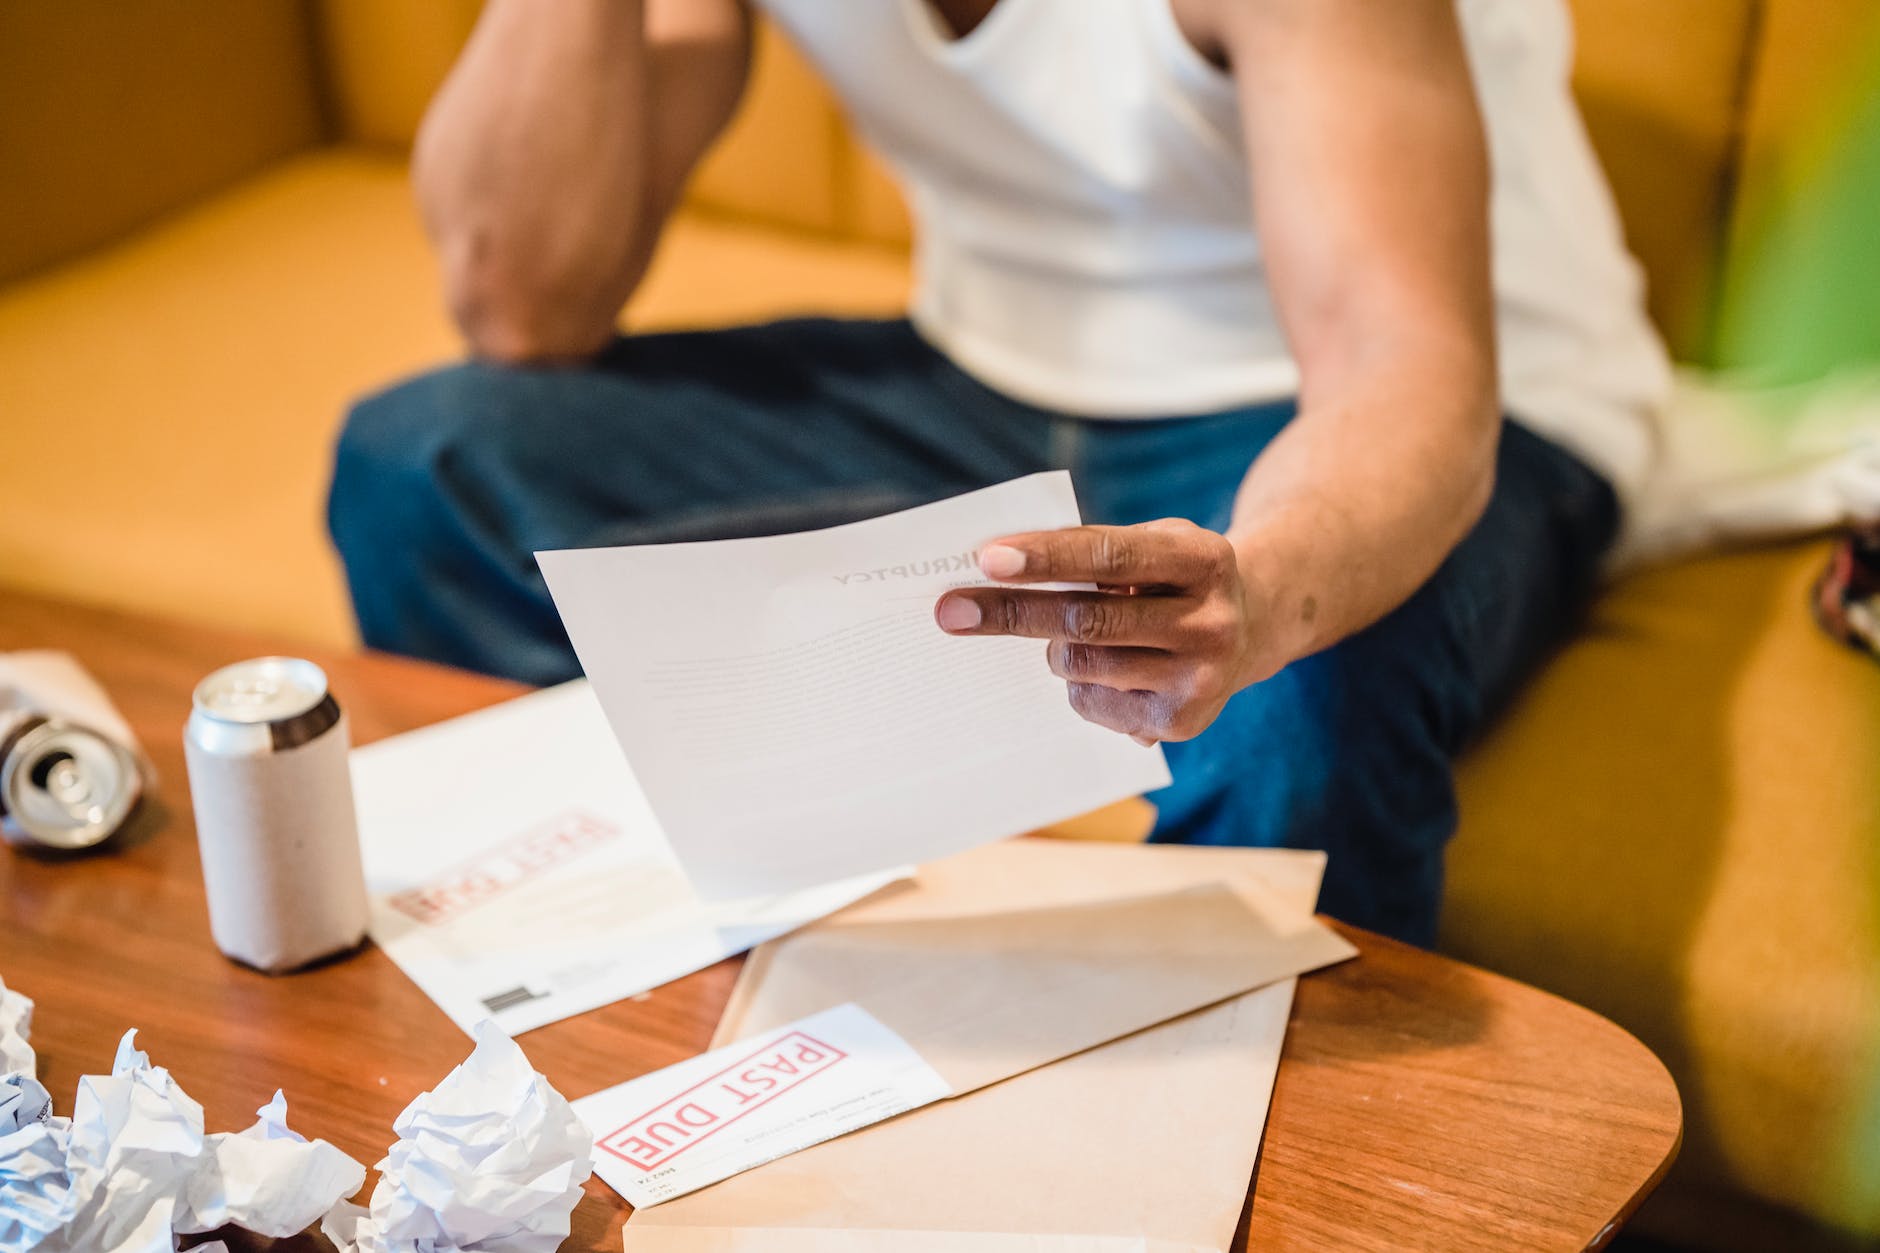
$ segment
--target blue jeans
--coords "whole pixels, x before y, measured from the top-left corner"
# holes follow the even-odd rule
[[[1177,515],[1220,529],[1245,470],[1294,414],[1292,402],[1147,421],[1090,420],[1040,410],[986,389],[922,341],[905,321],[862,322],[813,319],[717,331],[621,338],[591,367],[529,369],[463,364],[405,381],[358,404],[339,441],[328,515],[368,645],[543,684],[577,676],[578,667],[531,554],[541,549],[744,536],[826,526],[913,505],[1047,468],[1070,469],[1087,521],[1124,524]],[[1615,501],[1607,482],[1563,450],[1511,421],[1502,429],[1496,489],[1485,516],[1430,581],[1385,620],[1237,695],[1204,735],[1166,747],[1174,784],[1155,794],[1157,841],[1320,848],[1331,854],[1320,906],[1334,916],[1421,944],[1432,941],[1440,896],[1444,846],[1456,823],[1451,764],[1494,711],[1575,623],[1616,525]]]

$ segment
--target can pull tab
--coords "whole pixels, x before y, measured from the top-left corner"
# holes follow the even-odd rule
[[[93,799],[92,781],[80,766],[76,757],[62,749],[54,749],[32,764],[29,778],[34,786],[47,793],[60,805],[71,807],[89,804]]]

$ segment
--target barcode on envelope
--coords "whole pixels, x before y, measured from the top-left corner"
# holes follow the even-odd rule
[[[519,986],[482,999],[482,1004],[489,1013],[495,1014],[543,997],[546,993],[536,992],[524,986]]]

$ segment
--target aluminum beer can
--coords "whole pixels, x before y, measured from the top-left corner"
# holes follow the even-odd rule
[[[229,958],[267,972],[287,971],[357,946],[366,935],[368,910],[348,763],[349,727],[320,667],[300,658],[266,657],[229,665],[209,675],[195,688],[185,747],[212,932],[218,946]]]
[[[122,827],[143,794],[142,770],[135,756],[126,746],[86,726],[35,710],[0,711],[0,834],[13,843],[66,851],[94,847]]]

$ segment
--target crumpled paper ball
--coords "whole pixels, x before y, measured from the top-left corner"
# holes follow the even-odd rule
[[[68,1169],[70,1121],[53,1115],[50,1095],[36,1077],[36,1055],[28,1042],[33,1001],[0,983],[0,1199],[0,1253],[30,1253],[41,1248],[72,1219],[77,1207]]]
[[[379,1166],[381,1177],[368,1211],[345,1201],[364,1181],[364,1166],[324,1140],[309,1141],[288,1127],[285,1097],[278,1090],[251,1127],[237,1133],[205,1134],[202,1107],[135,1045],[135,1030],[122,1037],[110,1075],[81,1078],[72,1119],[53,1116],[51,1097],[35,1077],[36,1057],[27,1041],[33,1002],[0,986],[0,1253],[174,1253],[176,1234],[196,1234],[231,1224],[275,1239],[297,1234],[325,1214],[322,1228],[347,1253],[551,1253],[564,1239],[591,1168],[590,1135],[571,1108],[492,1022],[481,1025],[472,1056],[405,1110],[394,1125],[400,1139]],[[219,1253],[219,1241],[195,1246],[202,1253]]]
[[[165,1068],[151,1066],[147,1055],[136,1048],[134,1029],[122,1037],[111,1075],[81,1077],[72,1120],[69,1160],[73,1192],[78,1199],[77,1213],[54,1247],[83,1250],[143,1252],[156,1229],[168,1236],[179,1196],[193,1174],[204,1149],[203,1108],[183,1092]]]
[[[70,1136],[70,1120],[47,1115],[0,1135],[0,1196],[6,1199],[0,1210],[0,1253],[35,1253],[74,1218],[77,1206],[68,1167]],[[23,1082],[36,1090],[45,1110],[51,1106],[44,1088],[28,1076]]]
[[[240,1133],[216,1133],[207,1137],[207,1154],[187,1183],[173,1227],[178,1233],[201,1233],[232,1224],[259,1235],[281,1238],[297,1234],[319,1220],[339,1198],[349,1197],[364,1184],[364,1166],[325,1140],[309,1141],[287,1127],[285,1094],[277,1090],[272,1100],[258,1111],[258,1122]]]
[[[21,994],[7,989],[4,981],[0,979],[0,1073],[24,1072],[30,1075],[36,1071],[36,1056],[28,1041],[34,1001]]]
[[[432,1090],[417,1097],[394,1123],[400,1138],[377,1168],[382,1173],[368,1210],[341,1202],[321,1226],[343,1253],[552,1253],[569,1233],[571,1216],[591,1172],[591,1136],[565,1099],[532,1068],[519,1047],[488,1020],[478,1027],[473,1054]]]
[[[324,1141],[307,1141],[286,1126],[286,1104],[281,1092],[259,1112],[260,1120],[244,1132],[204,1135],[202,1108],[136,1046],[133,1030],[120,1043],[111,1075],[82,1077],[72,1119],[51,1116],[51,1101],[29,1070],[6,1075],[0,1100],[0,1253],[174,1253],[176,1233],[198,1233],[231,1223],[263,1235],[284,1236],[300,1232],[364,1182],[364,1166]],[[0,1024],[9,1009],[0,1002]],[[197,1247],[214,1253],[215,1243]]]

